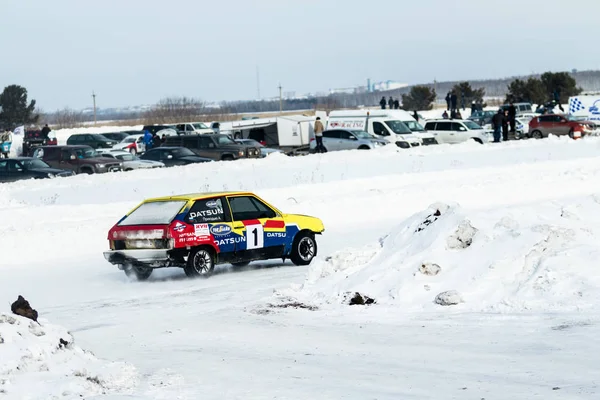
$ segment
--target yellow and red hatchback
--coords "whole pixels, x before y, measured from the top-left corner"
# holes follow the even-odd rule
[[[256,260],[279,259],[290,259],[295,265],[308,265],[317,254],[316,234],[320,234],[325,230],[322,221],[318,218],[301,215],[285,214],[252,193],[246,192],[221,192],[190,194],[147,199],[133,209],[114,225],[107,234],[111,250],[103,253],[110,263],[117,265],[129,276],[134,276],[141,280],[148,279],[155,268],[181,267],[189,277],[199,276],[206,277],[211,275],[216,264],[225,263],[242,266]]]

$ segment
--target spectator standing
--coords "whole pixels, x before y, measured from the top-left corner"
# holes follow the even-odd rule
[[[41,133],[42,137],[46,138],[51,131],[51,130],[48,125],[49,124],[45,124],[41,131]]]
[[[466,109],[465,98],[465,94],[464,91],[461,91],[461,107],[463,110],[464,112]]]
[[[400,104],[399,99],[395,99],[394,102],[394,109],[400,109]]]
[[[509,139],[509,119],[508,110],[504,110],[503,114],[502,129],[503,137],[503,141],[508,141]]]
[[[419,116],[417,110],[414,110],[413,113],[413,117],[418,123],[419,119]]]
[[[451,107],[451,92],[449,91],[446,96],[445,98],[447,107],[446,111],[450,111]]]
[[[494,138],[493,142],[496,143],[500,142],[503,123],[504,117],[502,110],[503,109],[499,109],[497,114],[495,114],[492,118],[493,138]]]
[[[385,109],[386,107],[386,101],[385,97],[382,97],[382,98],[379,103],[381,107],[381,109]]]
[[[152,147],[152,141],[153,137],[151,133],[147,130],[145,130],[144,133],[143,141],[145,146],[145,151],[147,151],[151,149]]]
[[[452,92],[451,97],[451,110],[456,110],[457,108],[457,104],[458,98],[455,92]]]
[[[314,125],[314,129],[316,144],[316,153],[320,153],[324,152],[323,139],[323,135],[324,127],[321,121],[320,122],[320,117],[317,117]],[[382,106],[385,107],[385,104]],[[382,100],[385,101],[385,99]]]
[[[508,108],[508,116],[510,127],[510,131],[511,133],[515,133],[516,127],[516,108],[514,105],[512,101],[511,101]]]
[[[392,97],[390,96],[388,100],[388,103],[389,109],[393,109],[394,105],[394,101]]]

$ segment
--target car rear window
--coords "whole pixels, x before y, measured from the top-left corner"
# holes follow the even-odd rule
[[[165,224],[170,223],[183,207],[186,203],[186,201],[158,201],[143,204],[135,210],[118,224],[120,226],[142,225]]]

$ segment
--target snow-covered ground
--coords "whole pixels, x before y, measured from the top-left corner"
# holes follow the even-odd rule
[[[12,183],[0,186],[0,277],[0,293],[6,308],[22,293],[39,312],[50,344],[65,331],[47,324],[65,326],[81,348],[94,353],[93,358],[78,347],[66,356],[30,332],[29,321],[21,319],[21,344],[0,343],[0,394],[7,398],[62,398],[82,394],[85,398],[196,399],[591,399],[599,397],[599,341],[600,273],[598,269],[600,218],[600,139],[553,139],[483,145],[470,143],[403,150],[390,147],[370,152],[349,151],[294,158],[276,155],[267,158],[117,174]],[[222,265],[209,280],[190,280],[178,269],[160,270],[147,282],[133,282],[103,259],[108,228],[144,197],[200,191],[250,189],[287,212],[321,216],[327,229],[319,241],[319,257],[307,268],[279,262],[258,262],[240,269]],[[10,369],[23,360],[23,349],[37,347],[43,356],[29,371]],[[377,303],[367,306],[346,305],[355,291],[374,298]],[[103,382],[100,386],[73,372],[82,370]],[[436,305],[436,299],[458,302],[450,306]],[[41,363],[53,367],[39,373]]]

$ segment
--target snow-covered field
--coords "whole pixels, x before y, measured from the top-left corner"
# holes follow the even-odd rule
[[[20,293],[40,312],[41,327],[19,317],[13,325],[0,317],[0,399],[80,398],[151,399],[600,399],[599,376],[600,273],[597,262],[600,251],[600,139],[553,139],[483,145],[470,143],[403,150],[390,147],[368,152],[349,151],[294,158],[276,155],[265,159],[218,163],[159,170],[7,184],[0,186],[0,292],[6,312]],[[319,242],[319,256],[310,267],[296,267],[289,263],[259,262],[240,269],[222,265],[209,280],[188,280],[180,269],[160,270],[147,282],[133,282],[103,259],[108,228],[144,197],[190,192],[250,189],[287,212],[310,214],[322,218],[327,229]],[[368,306],[346,304],[356,291],[377,302]],[[75,339],[66,350],[57,343],[67,335]]]

